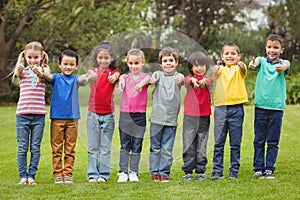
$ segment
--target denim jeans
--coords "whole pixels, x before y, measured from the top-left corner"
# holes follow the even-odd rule
[[[229,131],[230,156],[230,171],[235,173],[239,173],[240,161],[240,147],[242,140],[242,133],[244,117],[244,109],[242,104],[237,104],[239,105],[219,106],[215,107],[214,116],[215,121],[214,122],[214,141],[215,139],[214,148],[213,165],[214,173],[218,172],[222,172],[224,168],[223,162],[224,158],[224,147],[226,140],[227,135]]]
[[[38,168],[40,157],[40,147],[43,136],[44,129],[45,123],[45,115],[28,114],[30,115],[16,115],[16,133],[18,145],[18,151],[17,155],[18,165],[18,172],[20,178],[31,178],[35,179],[36,174],[38,170]],[[30,159],[30,164],[27,172],[27,154],[29,148],[31,154]]]
[[[96,179],[100,177],[104,178],[108,180],[110,176],[110,159],[112,139],[113,134],[114,130],[114,113],[108,114],[99,114],[89,111],[87,115],[87,121],[88,143],[88,160],[87,179],[92,178]]]
[[[204,173],[206,170],[207,160],[206,151],[209,132],[210,120],[210,116],[189,116],[185,115],[183,123],[183,131],[182,135],[183,141],[183,152],[182,156],[183,156],[184,165],[182,166],[182,170],[187,174],[192,174],[193,170],[195,170],[195,173]]]
[[[130,160],[130,170],[138,174],[138,167],[140,159],[140,154],[142,150],[143,139],[146,128],[146,113],[127,113],[121,112],[120,115],[119,122],[120,142],[121,146],[120,151],[120,159],[119,164],[120,168],[120,172],[128,173],[128,164]]]
[[[176,133],[176,126],[167,126],[151,123],[150,128],[150,154],[149,158],[150,172],[151,175],[157,174],[167,176],[169,176],[172,163],[173,159],[172,154]]]
[[[254,171],[259,171],[270,170],[274,171],[275,169],[274,165],[276,161],[278,153],[278,146],[279,142],[282,123],[283,111],[279,110],[270,110],[255,108],[254,135],[255,133],[254,142],[254,158],[253,163],[254,167]],[[265,145],[267,142],[266,159],[265,161]]]

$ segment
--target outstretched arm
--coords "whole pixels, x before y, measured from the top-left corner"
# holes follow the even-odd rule
[[[143,87],[148,84],[150,83],[151,76],[150,78],[150,76],[146,76],[144,79],[137,84],[136,83],[135,89],[139,92],[141,92]]]

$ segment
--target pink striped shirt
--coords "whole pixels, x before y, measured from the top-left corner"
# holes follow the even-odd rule
[[[24,76],[19,77],[20,90],[20,94],[19,101],[18,101],[16,114],[18,115],[23,114],[47,114],[45,102],[45,98],[46,84],[44,79],[42,79],[38,82],[36,82],[35,77],[35,76],[32,71],[28,68],[26,68]]]

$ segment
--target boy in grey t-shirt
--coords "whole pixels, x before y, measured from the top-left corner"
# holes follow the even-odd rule
[[[150,154],[149,158],[151,179],[156,182],[160,181],[163,182],[168,182],[170,178],[170,170],[172,163],[172,153],[176,132],[178,115],[180,108],[180,104],[181,100],[180,95],[180,89],[184,82],[184,76],[180,73],[176,72],[176,68],[178,64],[179,58],[177,53],[172,47],[166,47],[159,52],[159,62],[162,68],[162,71],[157,71],[153,73],[150,83],[155,85],[152,95],[153,102],[151,115],[150,116]]]

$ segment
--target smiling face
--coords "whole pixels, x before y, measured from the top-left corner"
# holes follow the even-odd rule
[[[25,51],[25,59],[29,67],[38,66],[40,63],[42,59],[42,52],[39,50],[29,49]]]
[[[241,56],[236,47],[234,46],[225,46],[223,49],[223,51],[221,55],[221,58],[227,67],[230,67],[232,65],[236,65],[238,61],[240,61]]]
[[[275,62],[283,52],[284,50],[284,49],[279,41],[276,41],[268,40],[266,44],[265,50],[266,48],[266,53],[272,62]]]
[[[163,71],[166,75],[170,75],[174,74],[175,71],[178,64],[178,61],[173,57],[175,56],[169,55],[167,56],[162,56],[161,61],[161,66],[163,70]]]
[[[101,52],[100,50],[96,58],[98,64],[100,68],[104,70],[109,69],[109,65],[110,65],[114,58],[110,55],[109,51],[106,51],[102,50]]]
[[[193,64],[192,71],[195,76],[201,76],[205,75],[206,71],[206,65],[204,64],[205,65],[200,65],[200,64],[196,66],[194,65]]]
[[[139,75],[142,71],[142,67],[145,63],[145,60],[141,59],[141,57],[136,55],[131,55],[127,57],[127,64],[129,68],[129,69],[133,75]]]
[[[68,76],[72,75],[74,71],[78,68],[78,64],[76,62],[76,58],[74,57],[72,57],[64,55],[62,58],[61,62],[59,63],[59,67],[64,75]]]

